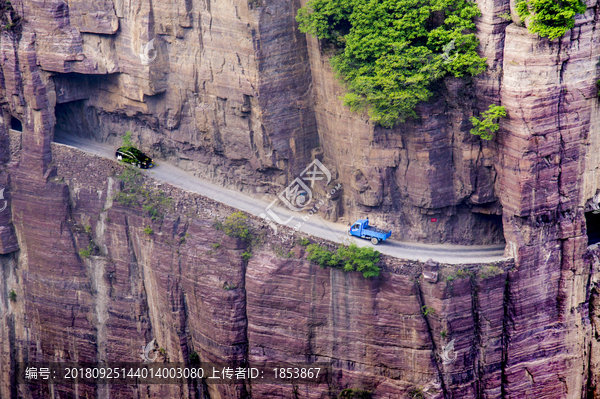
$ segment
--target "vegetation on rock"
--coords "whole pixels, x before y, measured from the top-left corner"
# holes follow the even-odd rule
[[[338,395],[338,399],[370,399],[372,398],[372,394],[370,392],[362,390],[356,389],[345,389]]]
[[[455,280],[467,278],[471,278],[475,275],[470,270],[466,269],[461,269],[459,270],[458,270],[453,274],[448,275],[446,279],[447,282],[451,282]]]
[[[17,295],[14,289],[13,289],[9,292],[8,297],[10,301],[11,302],[15,303],[17,299]]]
[[[242,259],[246,262],[252,257],[252,254],[248,249],[241,254]]]
[[[230,284],[227,282],[226,281],[223,285],[223,289],[227,291],[233,290],[237,289],[237,286],[234,284]]]
[[[503,269],[493,264],[489,264],[484,266],[479,270],[478,275],[481,279],[485,279],[489,278],[494,277],[503,273],[505,273]]]
[[[141,205],[143,210],[147,212],[152,220],[162,219],[167,211],[171,208],[171,198],[167,197],[162,190],[155,190],[151,188],[146,188],[142,173],[137,169],[133,167],[126,167],[118,177],[123,183],[123,187],[121,191],[115,195],[115,200],[120,204],[126,206]]]
[[[422,389],[420,388],[413,388],[413,389],[409,391],[409,397],[415,399],[425,399],[425,395]]]
[[[587,7],[584,1],[580,0],[522,0],[517,2],[516,8],[519,16],[522,21],[529,20],[528,28],[531,33],[536,33],[543,37],[547,37],[550,39],[555,39],[564,35],[566,31],[574,27],[574,23],[575,15],[584,13]]]
[[[200,359],[198,354],[196,351],[192,351],[189,356],[189,362],[192,364],[198,364]]]
[[[429,314],[433,314],[435,312],[434,308],[427,306],[423,305],[421,309],[423,316],[428,316]]]
[[[87,258],[91,256],[91,252],[90,248],[86,248],[88,249],[81,249],[79,252],[80,257],[85,258]]]
[[[250,241],[251,239],[250,227],[247,216],[243,213],[238,211],[230,215],[226,219],[222,224],[222,228],[226,235],[233,237],[239,238],[245,241]]]
[[[494,137],[494,133],[498,131],[499,129],[498,119],[507,115],[505,107],[491,104],[488,109],[488,110],[483,113],[481,118],[471,117],[470,120],[473,125],[473,129],[469,133],[479,136],[483,139],[490,140]]]
[[[22,23],[23,19],[17,12],[12,5],[11,1],[7,0],[0,0],[0,23],[3,31],[10,31],[14,32],[18,34],[22,31]]]
[[[308,260],[312,261],[324,268],[327,267],[341,268],[345,271],[357,271],[362,273],[365,278],[374,277],[379,276],[380,270],[376,265],[379,261],[379,252],[370,247],[358,247],[355,243],[348,246],[342,245],[338,247],[336,253],[316,244],[311,244],[307,246],[308,256]]]
[[[463,0],[310,0],[305,7],[299,10],[297,18],[301,31],[311,34],[336,46],[336,55],[330,60],[334,69],[345,83],[349,92],[344,96],[344,103],[357,113],[366,108],[372,121],[387,128],[393,127],[397,120],[403,121],[407,118],[417,116],[414,110],[419,102],[426,101],[432,96],[432,84],[448,74],[458,77],[479,74],[485,70],[486,62],[476,52],[479,42],[473,32],[475,28],[474,18],[481,14],[474,2]]]

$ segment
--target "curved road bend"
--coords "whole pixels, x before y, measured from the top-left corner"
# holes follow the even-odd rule
[[[413,260],[425,261],[431,258],[439,262],[454,264],[463,263],[482,263],[503,260],[504,245],[464,246],[445,244],[429,244],[411,243],[388,240],[375,247],[378,251],[395,257]],[[269,203],[265,201],[253,198],[242,193],[222,187],[201,179],[165,161],[160,161],[159,166],[150,170],[143,170],[144,173],[151,177],[189,191],[195,192],[204,196],[257,216],[264,212]],[[301,230],[305,233],[336,242],[351,240],[360,246],[371,246],[370,242],[358,238],[346,236],[347,225],[326,221],[315,214],[302,225]],[[116,146],[106,143],[101,143],[85,138],[74,136],[56,136],[55,142],[73,147],[105,158],[114,159]],[[284,220],[295,217],[287,226],[295,226],[306,213],[294,212],[286,208],[275,206],[272,210]]]

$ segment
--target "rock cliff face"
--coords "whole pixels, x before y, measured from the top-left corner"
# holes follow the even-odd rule
[[[180,166],[219,183],[260,196],[279,194],[315,156],[321,158],[345,187],[343,195],[328,206],[325,217],[351,219],[368,214],[379,223],[401,231],[404,240],[485,244],[503,242],[501,208],[494,188],[497,173],[493,165],[494,147],[470,135],[467,121],[477,107],[477,82],[448,79],[438,100],[420,107],[421,119],[387,130],[370,125],[364,115],[352,115],[337,98],[342,92],[317,41],[298,32],[294,18],[300,3],[287,1],[270,2],[237,0],[229,2],[194,1],[164,2],[123,2],[67,3],[57,0],[40,5],[26,2],[13,5],[24,16],[20,41],[6,34],[7,67],[16,70],[9,78],[7,98],[21,101],[11,105],[12,115],[26,120],[20,92],[19,52],[28,43],[36,67],[32,73],[39,75],[44,93],[35,100],[47,114],[47,131],[56,128],[56,134],[78,134],[115,142],[129,129],[142,148],[156,156],[168,157]],[[483,80],[497,92],[498,80],[488,76]],[[493,30],[507,26],[503,19]],[[497,48],[497,34],[490,39]]]
[[[385,257],[381,278],[366,281],[361,274],[320,268],[307,261],[304,247],[275,235],[260,219],[254,222],[263,243],[252,249],[253,255],[247,263],[242,256],[248,245],[215,229],[213,219],[226,216],[234,210],[167,185],[152,186],[173,198],[172,208],[164,208],[165,218],[153,221],[148,212],[136,206],[125,206],[113,199],[121,186],[118,176],[123,166],[67,147],[54,145],[52,155],[56,176],[36,179],[15,173],[11,211],[21,250],[3,258],[2,313],[2,397],[51,397],[47,386],[33,392],[27,385],[14,385],[15,364],[19,361],[136,361],[144,344],[154,338],[165,353],[159,361],[185,362],[194,351],[205,362],[261,361],[294,363],[331,362],[334,374],[331,385],[295,387],[283,384],[255,384],[248,386],[207,385],[203,387],[153,386],[147,392],[136,386],[79,386],[77,394],[111,398],[153,395],[216,398],[284,398],[296,391],[298,397],[331,397],[347,387],[372,391],[375,397],[401,397],[413,389],[425,389],[435,397],[476,397],[476,386],[485,382],[490,390],[500,391],[499,373],[484,373],[479,368],[502,369],[506,271],[514,266],[511,261],[495,265],[471,265],[467,268],[440,266],[438,282],[426,281],[421,275],[424,265]],[[441,364],[441,347],[454,339],[458,358],[452,366]],[[54,390],[65,397],[74,397],[75,387],[56,385]],[[6,300],[10,291],[16,292],[16,299]]]
[[[0,214],[0,397],[50,397],[48,386],[33,394],[14,380],[15,363],[29,359],[89,361],[137,360],[141,346],[154,337],[164,350],[161,361],[185,361],[195,351],[203,361],[266,360],[331,361],[336,374],[331,386],[296,389],[286,385],[220,386],[89,386],[56,388],[62,397],[172,397],[239,398],[329,397],[348,387],[373,391],[373,398],[399,398],[416,389],[438,398],[600,398],[598,318],[598,248],[587,246],[587,234],[596,227],[586,222],[586,213],[598,207],[600,156],[600,117],[597,86],[600,53],[597,3],[589,0],[588,9],[565,36],[552,42],[529,34],[525,28],[499,17],[515,9],[509,0],[478,0],[483,15],[477,22],[481,53],[488,58],[488,72],[471,80],[446,79],[436,99],[419,107],[420,118],[387,130],[370,125],[365,116],[352,114],[337,100],[342,91],[329,66],[327,51],[313,38],[298,34],[293,16],[304,1],[187,0],[149,1],[0,0],[6,25],[0,34],[0,118],[0,189],[4,188]],[[198,196],[161,186],[175,201],[162,223],[150,220],[146,211],[112,201],[120,186],[118,165],[52,144],[54,135],[79,134],[114,143],[128,129],[143,149],[221,184],[262,196],[279,193],[315,156],[322,160],[345,189],[326,209],[327,217],[351,219],[368,214],[373,220],[402,232],[402,239],[437,242],[486,243],[507,241],[507,254],[515,259],[504,264],[441,268],[438,283],[423,278],[423,265],[385,258],[385,271],[377,281],[309,264],[301,247],[270,236],[247,263],[241,259],[246,246],[214,229],[211,221],[234,211]],[[508,112],[495,141],[485,143],[470,135],[468,118],[492,103],[504,105]],[[453,339],[458,357],[452,364],[444,364],[439,352]],[[19,119],[23,129],[22,141],[9,141],[8,128]],[[293,258],[279,256],[292,250]]]

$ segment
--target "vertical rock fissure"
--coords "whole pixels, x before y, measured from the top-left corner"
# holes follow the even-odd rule
[[[243,271],[242,276],[242,281],[244,300],[244,314],[245,324],[244,329],[245,351],[242,361],[243,364],[242,367],[249,367],[249,346],[248,327],[249,323],[248,316],[248,297],[246,287],[246,281],[247,277],[248,265],[249,261],[244,261],[242,264]],[[243,393],[247,396],[242,396],[245,398],[252,398],[252,388],[250,380],[244,382],[244,386]]]
[[[474,275],[470,277],[471,293],[471,301],[474,330],[473,335],[473,369],[476,398],[484,398],[484,396],[482,380],[484,373],[479,364],[481,353],[480,351],[482,342],[481,337],[481,330],[479,312],[479,306],[477,294],[477,287]]]
[[[11,314],[6,317],[6,324],[8,332],[9,343],[10,347],[9,353],[10,365],[10,384],[11,398],[18,398],[17,391],[18,384],[17,379],[17,374],[15,368],[16,363],[17,365],[16,352],[17,344],[15,328],[15,324],[14,315]]]
[[[595,328],[592,323],[592,333],[590,334],[590,338],[588,346],[587,367],[587,372],[588,370],[585,386],[584,399],[593,398],[592,383],[593,378],[592,365],[592,341],[594,338],[595,332]]]
[[[445,384],[443,373],[439,366],[436,355],[437,348],[434,339],[432,330],[429,322],[426,315],[424,315],[423,309],[425,305],[423,294],[418,279],[414,285],[416,289],[417,293],[417,297],[421,311],[421,314],[425,322],[427,328],[427,332],[432,346],[432,357],[437,371],[441,386],[444,397],[446,399],[450,398],[450,397]]]
[[[593,281],[594,273],[594,265],[598,263],[598,258],[593,253],[586,253],[587,258],[583,258],[589,262],[588,278],[586,290],[587,317],[590,325],[590,329],[588,349],[587,364],[584,366],[587,367],[587,374],[585,384],[585,394],[584,398],[593,398],[593,380],[594,380],[592,359],[593,341],[598,339],[598,333],[596,328],[596,324],[592,316],[596,307],[595,303],[597,295],[597,289],[596,282]]]
[[[506,398],[507,396],[506,387],[508,383],[507,373],[508,351],[508,347],[510,339],[509,326],[511,319],[509,315],[510,309],[510,273],[507,273],[505,284],[503,303],[504,312],[503,316],[502,341],[501,373],[501,382],[500,386],[501,390],[501,398]]]
[[[560,225],[561,221],[559,212],[564,211],[563,204],[563,198],[567,194],[563,192],[562,181],[562,173],[563,161],[565,161],[565,144],[562,130],[563,130],[561,118],[563,113],[565,112],[564,107],[566,87],[564,87],[564,70],[569,57],[561,62],[562,42],[562,37],[558,42],[559,46],[557,54],[558,59],[557,62],[560,62],[559,79],[559,91],[557,113],[557,128],[559,139],[559,162],[557,170],[557,190],[559,197],[559,207],[555,215]],[[559,287],[565,287],[566,272],[564,261],[565,240],[559,240],[561,250],[559,259],[560,265]],[[563,289],[559,289],[557,300],[557,313],[560,321],[562,321],[566,310],[565,308],[567,292],[564,292]]]
[[[9,362],[5,363],[2,368],[6,367],[10,368],[8,372],[10,381],[8,382],[11,398],[17,398],[17,376],[16,371],[17,357],[16,352],[18,347],[16,337],[14,315],[8,313],[9,302],[5,303],[6,314],[1,303],[9,297],[8,292],[8,285],[9,275],[16,276],[15,269],[8,270],[15,267],[18,263],[15,259],[17,256],[15,252],[7,255],[0,255],[0,281],[3,283],[0,292],[2,299],[0,299],[0,326],[4,327],[4,332],[0,333],[0,337],[8,335],[8,356]],[[0,387],[0,395],[2,392],[2,387]],[[1,375],[7,375],[4,371]],[[23,353],[26,357],[27,352]],[[4,317],[4,323],[1,322]],[[1,351],[6,349],[0,348]]]

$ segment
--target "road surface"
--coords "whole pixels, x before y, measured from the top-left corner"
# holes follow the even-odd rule
[[[503,259],[504,245],[464,246],[445,244],[438,245],[402,242],[387,239],[374,248],[382,253],[404,259],[424,261],[431,259],[440,262],[453,264],[468,263],[481,263],[498,261]],[[195,176],[165,161],[160,160],[157,167],[142,172],[151,177],[189,191],[195,192],[204,196],[257,216],[262,215],[271,203],[253,198],[243,193],[218,186]],[[291,227],[303,222],[302,226],[300,230],[305,233],[336,242],[354,242],[360,246],[372,246],[369,241],[353,237],[348,237],[346,233],[348,226],[327,221],[316,215],[311,216],[305,223],[301,218],[308,213],[294,212],[284,207],[274,206],[273,211],[283,220],[288,220],[290,216],[295,218],[287,225]],[[55,141],[60,144],[71,146],[79,149],[105,158],[114,159],[116,146],[108,143],[103,143],[76,136],[56,136]],[[283,234],[282,229],[278,231]]]

